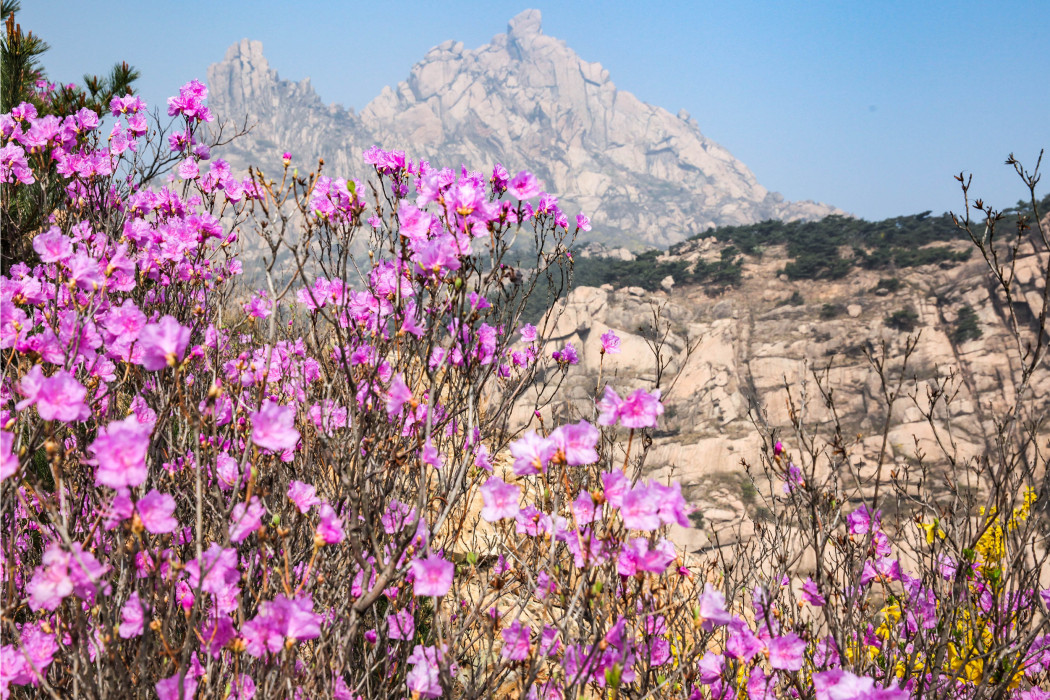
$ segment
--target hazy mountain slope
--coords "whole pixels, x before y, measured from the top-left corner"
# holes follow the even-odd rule
[[[506,34],[495,35],[490,43],[472,51],[450,40],[432,49],[395,88],[387,88],[358,114],[336,105],[325,106],[308,82],[283,81],[268,65],[260,43],[244,40],[228,50],[225,60],[208,69],[212,108],[221,118],[248,119],[258,125],[250,136],[235,144],[226,155],[235,166],[276,164],[283,150],[292,151],[300,164],[323,156],[328,173],[362,174],[360,153],[372,143],[405,150],[413,158],[425,158],[435,164],[487,168],[500,161],[510,170],[531,169],[539,175],[549,191],[561,197],[569,212],[579,208],[591,214],[595,227],[592,238],[618,243],[671,244],[712,225],[746,223],[772,218],[819,218],[837,210],[814,202],[789,202],[762,187],[743,163],[701,133],[694,119],[643,103],[627,91],[618,90],[600,64],[584,61],[562,41],[542,34],[540,12],[529,9],[511,20]]]

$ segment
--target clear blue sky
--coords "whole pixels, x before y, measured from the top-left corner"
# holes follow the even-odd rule
[[[962,201],[952,176],[962,170],[974,173],[974,193],[1002,207],[1013,205],[1024,193],[1003,161],[1010,151],[1033,166],[1040,148],[1050,148],[1050,14],[1046,0],[953,1],[803,0],[788,2],[637,2],[531,1],[520,4],[493,2],[311,2],[303,1],[149,2],[24,0],[19,22],[53,45],[44,62],[51,78],[67,82],[125,59],[141,70],[140,91],[155,104],[193,77],[204,79],[208,64],[221,60],[228,46],[243,37],[262,40],[270,64],[286,79],[310,77],[322,100],[360,109],[385,86],[402,80],[429,48],[450,38],[475,48],[506,29],[507,19],[529,6],[543,10],[543,32],[564,40],[586,60],[603,63],[617,86],[674,113],[685,107],[705,132],[750,167],[761,184],[792,199],[819,199],[869,219],[924,211],[958,210]],[[1050,187],[1049,174],[1039,192]]]

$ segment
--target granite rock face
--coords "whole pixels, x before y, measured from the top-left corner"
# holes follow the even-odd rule
[[[350,176],[365,172],[360,153],[374,143],[435,164],[487,168],[500,161],[509,171],[533,170],[551,193],[561,197],[566,211],[585,210],[595,225],[590,238],[618,245],[669,245],[714,225],[742,224],[768,219],[814,219],[842,211],[815,202],[789,202],[762,187],[745,165],[704,135],[685,111],[675,115],[616,88],[605,68],[580,58],[564,41],[543,34],[539,10],[528,10],[511,19],[507,31],[478,49],[466,49],[461,42],[446,41],[430,50],[402,83],[385,89],[358,114],[337,105],[324,105],[307,79],[297,83],[281,79],[265,59],[260,42],[244,40],[228,49],[225,59],[209,68],[210,105],[219,118],[256,125],[250,135],[229,145],[221,155],[241,170],[251,164],[274,168],[284,150],[293,152],[298,163],[309,164],[323,156],[327,172]]]
[[[672,293],[634,288],[576,288],[548,320],[546,353],[572,342],[581,360],[568,374],[560,395],[568,398],[549,407],[557,419],[592,415],[600,363],[602,380],[624,391],[655,386],[658,366],[649,339],[654,311],[660,313],[660,327],[670,329],[661,357],[664,411],[646,462],[651,476],[676,478],[702,518],[699,528],[677,530],[675,538],[695,550],[709,545],[716,532],[722,543],[747,535],[743,513],[761,507],[761,501],[741,465],[742,459],[757,467],[762,447],[759,428],[778,430],[791,455],[798,456],[798,442],[792,429],[789,396],[810,431],[826,440],[832,435],[833,418],[816,386],[817,376],[834,391],[835,407],[849,445],[849,459],[865,484],[874,476],[885,423],[890,422],[882,477],[915,478],[920,455],[927,464],[944,465],[946,445],[958,461],[994,451],[995,421],[1011,408],[1021,387],[1016,345],[1009,331],[1011,314],[1015,314],[1025,339],[1034,341],[1050,258],[1027,243],[1019,251],[1013,312],[1003,293],[994,286],[981,256],[950,266],[931,265],[897,270],[900,288],[885,294],[876,288],[884,272],[858,269],[840,281],[789,281],[778,274],[787,252],[775,245],[759,257],[746,257],[741,285],[713,299],[698,287],[676,285]],[[864,354],[885,348],[892,379],[899,371],[908,336],[919,336],[906,370],[905,392],[888,413],[878,378]],[[1050,368],[1044,359],[1024,392],[1033,419],[1050,413]],[[929,403],[927,390],[943,385],[953,396],[950,421],[940,408],[931,423],[922,413]],[[961,339],[955,332],[959,311],[969,305],[976,314],[980,337]],[[681,257],[718,256],[720,244],[706,238],[677,247]],[[887,318],[904,307],[913,309],[919,318],[912,334],[894,329]],[[600,356],[600,336],[612,327],[622,339],[621,354]],[[523,423],[530,419],[525,406],[517,418]],[[797,292],[805,303],[786,303]]]

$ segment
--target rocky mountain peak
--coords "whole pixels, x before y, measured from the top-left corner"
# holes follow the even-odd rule
[[[229,47],[222,63],[212,65],[208,72],[208,83],[212,93],[222,95],[232,108],[236,106],[251,112],[250,107],[257,107],[270,96],[279,79],[277,72],[271,68],[263,53],[263,43],[245,38]]]
[[[514,40],[523,40],[542,33],[542,18],[540,10],[536,9],[526,9],[511,19],[508,23],[508,36]]]
[[[465,48],[462,42],[448,40],[431,49],[400,84],[386,88],[357,115],[336,105],[325,106],[306,79],[297,83],[280,79],[263,56],[261,43],[243,40],[229,49],[224,60],[208,70],[213,112],[240,121],[246,116],[257,125],[249,137],[234,144],[226,156],[236,168],[268,161],[289,149],[301,163],[324,157],[330,171],[349,175],[360,171],[360,153],[374,143],[435,164],[488,168],[499,161],[512,172],[529,168],[539,176],[547,190],[561,197],[567,211],[586,210],[595,226],[591,238],[619,245],[669,245],[715,225],[743,224],[771,218],[818,218],[841,211],[813,202],[788,202],[760,185],[746,166],[701,132],[697,123],[682,111],[677,116],[615,87],[607,70],[578,56],[564,41],[543,34],[541,12],[528,9],[511,19],[506,30],[478,49]]]

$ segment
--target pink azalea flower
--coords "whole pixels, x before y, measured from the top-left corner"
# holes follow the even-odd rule
[[[136,503],[139,516],[146,530],[154,534],[172,533],[178,525],[178,521],[173,516],[176,505],[174,498],[170,495],[161,493],[157,490],[153,489]]]
[[[396,613],[387,616],[388,626],[388,635],[389,639],[398,640],[411,640],[415,633],[415,622],[414,617],[409,610],[401,610]]]
[[[0,149],[0,183],[12,183],[16,180],[23,184],[31,184],[35,182],[34,174],[29,165],[23,149],[15,144],[8,144]]]
[[[787,466],[785,477],[784,492],[787,494],[791,494],[798,488],[805,485],[804,475],[801,469],[790,461]]]
[[[342,526],[342,519],[339,518],[330,504],[323,503],[320,508],[320,520],[316,534],[323,540],[325,544],[336,544],[342,541],[345,536]]]
[[[515,517],[519,511],[519,506],[521,490],[518,486],[509,484],[497,477],[491,477],[480,489],[484,504],[481,514],[482,518],[489,522],[495,522],[502,519]]]
[[[51,227],[47,232],[37,235],[33,241],[33,248],[39,255],[42,262],[46,264],[58,262],[63,262],[71,257],[73,253],[73,244],[70,238],[62,234],[58,227]]]
[[[405,382],[402,373],[397,373],[391,382],[387,395],[385,408],[388,415],[394,415],[400,412],[403,405],[411,400],[413,396],[411,390]]]
[[[726,642],[725,651],[727,656],[747,662],[764,649],[764,645],[761,639],[754,633],[742,618],[733,618],[729,624],[729,636]]]
[[[620,508],[621,517],[626,528],[644,531],[651,531],[660,527],[661,523],[659,515],[659,501],[657,495],[651,488],[638,484],[631,491],[624,495]]]
[[[559,452],[564,455],[566,463],[570,466],[579,466],[592,464],[598,461],[599,456],[595,448],[600,436],[599,431],[585,420],[581,420],[579,423],[561,426],[556,429],[550,434],[548,439],[553,442]]]
[[[557,448],[553,441],[540,436],[534,431],[530,431],[519,439],[510,444],[510,453],[514,458],[513,471],[519,476],[545,472],[550,459],[556,454]]]
[[[299,512],[303,514],[307,513],[311,507],[322,502],[316,495],[316,488],[312,485],[296,480],[292,480],[289,485],[287,495],[290,500],[292,500]]]
[[[184,676],[181,671],[176,671],[174,675],[168,678],[158,681],[155,686],[159,700],[186,700],[195,697],[198,683],[196,679],[191,674],[187,673]]]
[[[313,612],[312,600],[309,595],[303,595],[296,599],[291,599],[279,594],[274,600],[261,603],[256,617],[242,625],[242,634],[246,642],[247,653],[258,658],[265,656],[267,652],[277,654],[284,648],[287,640],[301,641],[320,637],[321,616]]]
[[[267,399],[258,412],[253,412],[250,416],[252,423],[252,430],[251,437],[253,442],[260,447],[274,452],[278,452],[294,448],[298,442],[300,434],[294,426],[296,410],[294,406],[284,406]]]
[[[19,458],[13,453],[14,435],[6,431],[0,431],[0,482],[4,481],[17,473],[19,468]]]
[[[510,180],[508,191],[512,196],[520,200],[525,200],[539,195],[541,191],[540,183],[532,173],[525,171],[521,171],[514,178]]]
[[[577,525],[581,526],[593,522],[598,516],[598,509],[590,493],[582,489],[578,496],[575,500],[572,506]]]
[[[748,700],[778,700],[776,693],[774,691],[776,685],[777,679],[775,675],[767,676],[763,668],[756,665],[751,670],[748,676],[746,687]]]
[[[615,470],[615,471],[604,473],[602,479],[605,500],[613,507],[617,508],[621,507],[624,496],[631,491],[631,483],[621,471]]]
[[[906,690],[892,686],[888,688],[876,688],[874,679],[857,676],[850,672],[843,669],[833,669],[828,671],[813,673],[813,685],[817,700],[906,700],[910,696]]]
[[[207,97],[208,91],[206,86],[198,80],[193,80],[180,88],[178,97],[168,97],[168,116],[174,116],[181,114],[189,120],[195,120],[209,122],[213,120],[210,110],[202,104]]]
[[[492,187],[493,194],[498,196],[506,190],[509,183],[509,174],[502,164],[496,163],[493,168],[492,175],[490,179]]]
[[[206,643],[207,650],[211,654],[213,658],[218,658],[223,648],[226,644],[237,636],[231,620],[225,616],[219,616],[208,621],[202,628],[202,635]],[[209,615],[210,618],[214,617]]]
[[[181,179],[186,180],[191,180],[199,178],[199,167],[195,159],[191,157],[188,157],[181,162],[178,168],[178,174]]]
[[[441,469],[444,465],[444,457],[428,438],[425,443],[423,448],[420,453],[420,458],[423,463],[431,466],[437,469]]]
[[[235,677],[231,678],[229,696],[224,700],[255,700],[256,696],[257,688],[255,683],[251,676],[245,673],[240,673]],[[332,696],[338,700],[344,700],[336,695]],[[345,700],[356,700],[358,699],[348,697]]]
[[[91,414],[89,407],[83,402],[88,391],[68,371],[60,370],[50,377],[44,377],[40,365],[35,365],[22,379],[18,388],[26,398],[16,404],[16,409],[21,410],[30,405],[36,405],[38,413],[43,420],[53,420],[67,422],[87,420]]]
[[[23,339],[27,333],[31,331],[33,325],[24,311],[5,299],[0,301],[0,349],[6,349],[21,345],[19,341]]]
[[[412,666],[406,676],[407,687],[412,695],[422,698],[436,698],[441,696],[443,691],[440,682],[440,672],[439,668],[440,652],[433,646],[425,647],[421,645],[417,645],[407,660]]]
[[[148,426],[141,424],[136,416],[132,415],[120,421],[111,422],[104,428],[100,429],[95,441],[87,449],[94,457],[89,463],[97,465],[95,481],[96,485],[107,486],[114,489],[133,488],[143,484],[148,474],[146,459],[150,440],[151,430]]]
[[[144,625],[146,610],[137,591],[134,591],[129,597],[122,609],[121,614],[121,622],[118,629],[119,636],[124,639],[128,639],[140,636],[144,630]]]
[[[724,657],[711,651],[706,651],[698,663],[698,675],[701,682],[708,685],[720,680],[722,677],[725,661]]]
[[[513,661],[523,661],[529,656],[531,629],[528,625],[522,625],[519,620],[515,620],[511,625],[501,631],[501,635],[504,643],[501,649],[501,657]]]
[[[534,593],[535,597],[541,600],[545,600],[549,595],[557,590],[557,584],[546,571],[540,571],[537,575],[537,584]]]
[[[662,524],[677,524],[682,527],[687,527],[691,525],[688,515],[693,509],[685,501],[682,495],[680,482],[673,482],[669,487],[653,482],[650,486],[650,490],[654,493],[659,504],[658,514]]]
[[[217,455],[215,471],[218,478],[218,485],[223,490],[228,490],[238,483],[240,475],[240,466],[237,460],[227,453],[223,452]]]
[[[793,671],[801,670],[803,663],[803,657],[806,647],[806,642],[793,632],[787,635],[774,638],[767,645],[770,666],[774,669]]]
[[[559,351],[553,351],[551,357],[556,361],[568,365],[577,365],[579,360],[578,354],[574,346],[570,343],[568,343]]]
[[[260,291],[253,295],[251,299],[243,305],[244,310],[251,318],[266,318],[271,315],[273,308],[273,302],[269,299],[264,291]]]
[[[69,573],[69,555],[58,543],[52,542],[44,552],[41,565],[37,568],[31,580],[26,587],[29,605],[34,612],[45,610],[53,611],[59,607],[64,599],[73,592],[73,582]]]
[[[122,488],[117,491],[108,507],[103,507],[103,521],[105,530],[111,530],[117,527],[125,520],[132,517],[134,513],[134,505],[130,497],[130,491],[126,488]]]
[[[27,675],[26,682],[31,683],[35,688],[46,675],[48,668],[52,663],[55,655],[59,650],[59,646],[53,631],[49,633],[42,630],[42,623],[24,623],[21,628],[21,638],[24,655],[20,651],[18,656],[24,660],[27,655],[29,663],[24,667]],[[0,668],[7,664],[4,660],[0,660]],[[0,670],[0,675],[5,671]]]
[[[90,292],[102,288],[105,284],[105,280],[100,263],[97,259],[81,252],[77,252],[68,263],[68,276],[80,289]]]
[[[485,191],[469,179],[460,181],[451,187],[445,199],[452,209],[462,216],[467,216],[473,213],[475,209],[482,205],[485,200]]]
[[[661,540],[656,547],[650,550],[646,538],[632,538],[623,548],[617,561],[617,572],[624,576],[631,576],[640,571],[662,574],[670,563],[675,560],[677,556],[672,544],[665,539]]]
[[[156,323],[147,324],[141,331],[138,342],[138,346],[142,352],[141,364],[147,371],[157,371],[169,366],[174,366],[182,359],[190,339],[190,329],[182,326],[173,316],[166,315]]]
[[[261,504],[256,496],[252,496],[248,503],[238,502],[231,512],[229,530],[231,543],[237,544],[243,541],[259,528],[262,523],[262,518],[265,513],[265,507]]]
[[[493,473],[493,465],[492,465],[488,448],[484,445],[479,445],[473,462],[474,466],[484,470],[489,473]]]
[[[880,527],[881,515],[877,510],[873,516],[866,504],[862,504],[847,516],[847,521],[850,535],[860,535],[867,534],[870,529],[878,529]],[[874,522],[874,526],[872,527],[872,522]]]
[[[545,625],[541,633],[538,648],[538,653],[542,656],[554,656],[561,649],[561,643],[558,630],[553,627]]]
[[[610,329],[600,336],[601,344],[601,354],[618,354],[620,350],[621,341],[614,331]]]
[[[591,230],[591,221],[583,212],[579,212],[576,217],[577,227],[581,230],[586,232]]]
[[[728,624],[733,618],[726,608],[726,600],[722,592],[714,588],[711,584],[707,583],[699,601],[699,616],[704,630],[711,631],[714,627]]]
[[[657,417],[664,412],[664,408],[660,401],[660,389],[653,392],[647,392],[643,389],[638,389],[622,402],[618,408],[616,414],[621,425],[628,428],[656,427]]]
[[[411,571],[414,577],[414,596],[434,596],[438,597],[446,595],[451,587],[454,574],[454,565],[437,554],[432,554],[424,559],[414,559],[411,564]]]
[[[238,552],[232,548],[223,549],[217,542],[213,542],[203,554],[203,563],[195,558],[188,561],[185,565],[184,569],[190,589],[195,589],[199,584],[204,592],[219,596],[227,594],[231,587],[236,585],[240,579],[240,572],[238,568]],[[202,584],[199,580],[203,570],[204,578]],[[192,599],[188,602],[192,607]]]
[[[597,406],[600,413],[598,420],[599,425],[606,426],[612,426],[616,424],[620,409],[624,402],[613,388],[607,385],[602,398],[598,401]]]
[[[389,503],[385,512],[381,517],[381,523],[386,534],[394,534],[401,531],[415,520],[415,511],[409,504],[394,500]]]
[[[802,587],[802,597],[813,606],[817,607],[821,607],[826,604],[826,600],[824,596],[820,594],[818,586],[811,577],[808,577]]]
[[[459,246],[455,238],[447,234],[442,234],[414,246],[415,252],[412,258],[421,274],[428,275],[433,274],[439,276],[445,272],[457,270],[461,267]]]

